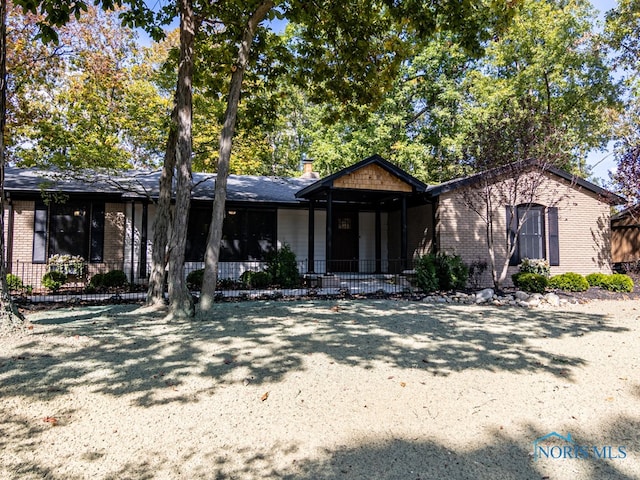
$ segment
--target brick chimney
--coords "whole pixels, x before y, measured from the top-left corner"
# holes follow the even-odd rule
[[[320,177],[318,173],[314,171],[313,170],[313,160],[311,159],[307,159],[305,156],[302,161],[302,172],[303,170],[302,178],[319,179]]]

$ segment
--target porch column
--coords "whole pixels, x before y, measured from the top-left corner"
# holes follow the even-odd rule
[[[401,199],[401,266],[403,270],[406,269],[407,259],[407,200],[406,196],[402,196]]]
[[[327,192],[326,219],[326,273],[330,273],[330,265],[332,254],[332,223],[333,225],[332,216],[332,191],[330,188]]]
[[[377,204],[375,214],[375,273],[381,273],[381,261],[382,257],[381,250],[382,252],[381,237],[381,217],[380,206]]]
[[[315,262],[314,260],[315,246],[314,242],[315,238],[315,201],[310,199],[309,204],[308,233],[308,260],[307,273],[315,273]]]
[[[130,268],[130,284],[133,285],[135,281],[135,200],[132,200],[131,205],[131,246],[130,259],[131,263]]]
[[[141,233],[140,250],[140,257],[139,274],[140,278],[145,279],[147,275],[147,255],[148,233],[148,204],[145,200],[142,205]]]

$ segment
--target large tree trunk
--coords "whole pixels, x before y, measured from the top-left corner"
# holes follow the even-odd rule
[[[0,125],[0,227],[1,231],[0,240],[0,328],[17,328],[21,326],[23,322],[23,318],[15,306],[13,302],[8,288],[6,276],[7,274],[5,248],[5,225],[4,221],[5,199],[4,185],[5,179],[5,142],[7,79],[6,68],[6,26],[7,4],[7,0],[1,0],[0,11]]]
[[[170,310],[170,315],[174,317],[188,317],[194,315],[194,308],[193,299],[186,285],[184,266],[188,219],[191,200],[192,178],[192,105],[193,49],[196,30],[196,22],[191,0],[180,0],[180,60],[178,74],[178,81],[176,93],[177,131],[176,166],[176,203],[170,235],[169,252],[168,287]]]
[[[173,182],[176,157],[176,148],[178,136],[176,107],[174,107],[171,117],[171,122],[162,171],[159,184],[159,195],[153,229],[152,263],[146,300],[146,306],[164,306],[165,271],[167,260],[167,249],[169,229],[171,222],[171,202],[173,190]]]
[[[231,79],[229,96],[219,143],[219,154],[218,167],[215,186],[212,217],[205,254],[205,268],[199,306],[200,313],[209,313],[213,306],[217,281],[220,245],[222,237],[222,229],[225,211],[227,184],[232,145],[244,72],[248,64],[253,40],[258,26],[274,5],[273,0],[266,0],[260,4],[247,23],[239,49],[238,56]]]

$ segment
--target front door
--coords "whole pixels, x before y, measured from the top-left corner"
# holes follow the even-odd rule
[[[358,272],[359,254],[359,235],[358,212],[340,211],[334,211],[332,230],[333,235],[332,244],[332,261],[330,267],[330,272]]]

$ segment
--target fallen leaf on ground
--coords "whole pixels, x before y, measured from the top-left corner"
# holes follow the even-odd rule
[[[269,396],[269,392],[265,392],[261,397],[261,401],[263,401],[263,402],[267,400]]]
[[[49,423],[53,426],[55,426],[58,424],[58,420],[54,417],[50,417],[48,416],[43,418],[43,421]]]

